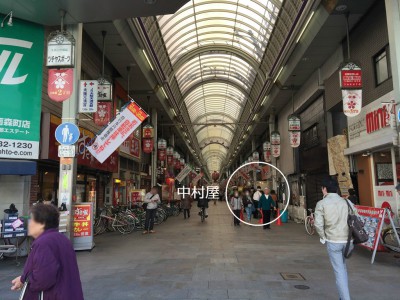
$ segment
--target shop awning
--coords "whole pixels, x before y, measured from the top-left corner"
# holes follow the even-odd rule
[[[8,160],[0,160],[0,175],[35,175],[36,173],[36,162],[32,161],[9,160]]]
[[[386,134],[363,143],[358,144],[348,148],[344,149],[344,155],[351,155],[360,153],[373,150],[384,147],[385,146],[392,146],[393,144],[393,136],[389,134],[390,135]]]

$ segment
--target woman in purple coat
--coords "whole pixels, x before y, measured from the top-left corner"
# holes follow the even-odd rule
[[[59,220],[59,213],[54,205],[38,204],[32,208],[28,229],[30,235],[35,239],[32,245],[31,251],[24,267],[23,274],[12,281],[12,290],[18,290],[22,288],[25,282],[28,282],[24,300],[37,300],[43,291],[43,300],[84,300],[78,267],[75,253],[71,243],[64,235],[58,232]]]

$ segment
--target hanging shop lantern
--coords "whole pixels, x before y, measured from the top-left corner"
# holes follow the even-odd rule
[[[164,149],[158,149],[158,160],[161,161],[165,161],[166,159],[166,150]]]
[[[176,151],[175,150],[173,154],[174,160],[179,160],[180,158],[180,154]]]
[[[360,89],[358,90],[342,90],[343,107],[343,111],[346,116],[348,117],[352,117],[356,116],[361,112],[362,104],[362,90]]]
[[[300,139],[301,121],[299,117],[293,114],[294,115],[289,116],[288,121],[289,138],[290,144],[291,147],[296,148],[300,146]]]
[[[280,145],[280,136],[279,132],[275,131],[271,133],[271,145]]]
[[[173,160],[174,162],[173,157],[172,155],[167,155],[167,164],[168,166],[172,166],[173,164]]]
[[[213,182],[214,180],[216,182],[219,178],[220,174],[218,173],[220,172],[214,171],[212,175]]]
[[[101,77],[97,79],[98,83],[97,93],[98,95],[98,100],[101,101],[112,101],[112,85],[111,80],[104,76],[101,76]]]
[[[150,138],[145,138],[147,139],[143,139],[143,152],[146,153],[151,153],[153,151],[154,145],[154,139]]]
[[[175,160],[174,167],[176,170],[180,170],[181,169],[181,165],[180,158],[179,158]]]
[[[170,146],[166,148],[166,152],[167,156],[173,156],[174,154],[174,148],[171,146]]]
[[[176,151],[174,151],[173,158],[173,164],[175,169],[179,169],[180,167],[180,154]]]
[[[288,130],[291,131],[300,131],[301,129],[301,122],[300,118],[296,115],[293,114],[288,117]]]
[[[271,162],[271,143],[268,141],[267,141],[263,143],[263,157],[264,161],[268,163]]]
[[[168,146],[166,150],[167,160],[167,164],[168,166],[172,166],[173,164],[173,160],[174,148],[170,146],[169,147]]]
[[[254,161],[259,161],[259,152],[258,151],[254,151],[252,155],[253,162]]]
[[[170,187],[174,185],[175,181],[175,179],[171,177],[167,177],[169,178],[166,178],[166,184]]]
[[[353,62],[348,62],[343,65],[340,71],[340,87],[342,91],[343,107],[343,111],[346,116],[351,117],[357,116],[361,112],[362,102],[362,70],[358,65]]]
[[[270,163],[271,161],[271,148],[270,150],[264,151],[264,157],[263,157],[265,162]]]
[[[301,134],[301,132],[299,131],[289,131],[289,135],[290,145],[291,147],[296,148],[300,146]]]
[[[73,68],[75,60],[75,39],[73,35],[69,32],[63,30],[63,25],[61,25],[61,30],[51,32],[48,38],[47,43],[47,57],[46,66],[50,68],[59,68],[68,67]]]
[[[271,149],[272,155],[273,157],[278,158],[280,155],[280,145],[272,145]]]
[[[264,152],[268,150],[271,150],[271,143],[267,141],[263,143],[263,150]]]
[[[147,124],[143,126],[142,133],[143,138],[153,138],[154,136],[154,128],[151,124]]]
[[[167,141],[165,139],[161,138],[159,139],[158,140],[158,144],[157,142],[158,149],[165,149],[163,150],[167,149]]]

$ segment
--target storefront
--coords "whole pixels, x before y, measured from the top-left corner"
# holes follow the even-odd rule
[[[399,211],[399,198],[395,190],[395,184],[399,181],[398,176],[400,168],[399,149],[393,144],[397,143],[397,136],[395,116],[395,109],[391,103],[393,96],[393,92],[391,92],[364,107],[359,115],[348,119],[348,133],[349,147],[344,150],[345,155],[351,155],[351,166],[357,174],[357,180],[359,199],[361,205],[377,207],[381,207],[384,202],[388,202],[394,211]]]
[[[39,156],[40,124],[43,80],[42,75],[43,65],[44,27],[37,24],[19,20],[15,26],[1,26],[1,37],[3,41],[0,45],[1,60],[0,75],[0,191],[0,212],[9,207],[11,203],[15,204],[20,214],[28,212],[28,200],[30,196],[31,179],[36,172],[36,160]]]
[[[95,137],[95,133],[87,129],[80,127],[81,134],[77,144],[77,152],[78,164],[76,188],[76,202],[93,202],[95,207],[102,207],[108,202],[106,189],[111,186],[112,174],[118,172],[118,151],[114,152],[102,165],[87,151],[86,146]],[[45,200],[53,200],[58,206],[61,202],[58,196],[59,163],[58,150],[58,143],[55,139],[54,134],[56,128],[62,122],[59,117],[46,113],[42,113],[42,132],[40,161],[38,163],[38,172],[36,180],[31,182]]]

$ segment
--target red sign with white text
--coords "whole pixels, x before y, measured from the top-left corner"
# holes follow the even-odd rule
[[[353,62],[349,62],[344,65],[343,66],[340,71],[340,85],[341,89],[361,89],[362,87],[362,71],[360,67],[356,64]]]
[[[73,89],[73,79],[74,81],[73,68],[69,69],[48,69],[48,95],[50,99],[56,102],[62,102],[66,100],[71,96]]]
[[[73,225],[74,233],[74,237],[87,237],[91,236],[92,220],[91,205],[85,204],[78,204],[74,206],[74,218]]]
[[[355,70],[342,69],[341,72],[341,88],[344,89],[354,89],[361,88],[362,86],[362,73],[361,69]]]

